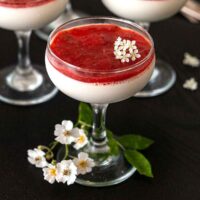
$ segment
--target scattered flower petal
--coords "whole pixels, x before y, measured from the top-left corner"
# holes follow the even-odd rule
[[[57,164],[57,174],[56,178],[57,182],[59,182],[66,183],[67,181],[67,185],[73,184],[75,182],[77,173],[77,168],[73,162],[71,161],[73,160],[65,160],[61,161],[61,162]]]
[[[43,168],[43,172],[44,178],[45,180],[52,184],[55,182],[57,174],[57,169],[55,165],[49,164],[47,167]]]
[[[184,54],[183,64],[188,65],[194,67],[200,67],[200,59],[196,58],[198,57],[193,56],[187,52]]]
[[[193,91],[198,89],[198,82],[194,79],[196,78],[191,78],[187,80],[186,80],[184,84],[183,83],[183,88],[190,90],[192,90]]]
[[[73,161],[77,168],[77,170],[78,174],[82,174],[83,175],[92,171],[92,169],[95,165],[94,160],[90,158],[89,157],[87,153],[82,152],[78,154],[78,158],[74,158],[74,160]]]
[[[47,166],[47,162],[45,158],[45,152],[43,152],[43,151],[36,148],[32,149],[34,150],[29,150],[27,151],[28,155],[28,160],[31,164],[36,166],[38,168],[42,168],[46,166]]]

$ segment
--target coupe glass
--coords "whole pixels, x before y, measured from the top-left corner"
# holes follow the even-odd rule
[[[63,11],[65,8],[66,0],[34,0],[29,1],[23,0],[19,1],[15,0],[13,1],[7,0],[0,0],[0,27],[9,30],[13,30],[17,37],[19,49],[18,52],[18,64],[13,66],[9,66],[4,68],[0,70],[0,99],[1,101],[15,105],[29,105],[38,104],[46,101],[53,97],[56,94],[57,90],[54,86],[46,73],[44,66],[35,65],[31,64],[29,53],[29,45],[31,30],[36,29],[45,25],[57,18]]]
[[[102,157],[102,152],[104,156],[109,151],[109,147],[107,143],[107,132],[105,120],[106,118],[106,111],[108,104],[125,100],[143,88],[149,80],[153,71],[155,62],[154,44],[150,35],[140,26],[132,22],[120,19],[104,17],[93,17],[89,18],[85,18],[79,19],[66,23],[55,30],[53,32],[50,36],[48,42],[45,61],[48,74],[52,81],[61,92],[77,100],[90,103],[93,110],[93,128],[89,136],[89,145],[83,150],[91,155],[98,155],[95,159],[95,166],[92,172],[86,175],[79,176],[76,182],[83,185],[97,187],[113,185],[121,182],[127,179],[135,172],[135,168],[132,167],[127,163],[121,151],[118,156]],[[93,25],[95,24],[113,24],[121,27],[130,29],[144,36],[149,41],[151,48],[147,55],[137,63],[121,69],[111,69],[103,70],[95,69],[90,70],[73,65],[62,60],[53,53],[50,46],[56,34],[64,30],[84,25]],[[90,79],[94,79],[95,83],[90,83],[78,80],[72,77],[64,74],[55,68],[60,67],[61,71],[65,70],[85,80]],[[106,84],[104,83],[98,82],[98,79],[114,78],[124,76],[128,77],[121,81],[115,81]],[[138,70],[141,70],[144,65],[148,67],[144,71],[136,76],[132,74]],[[98,58],[94,58],[94,62]]]
[[[147,30],[148,30],[150,26],[150,22],[159,21],[170,17],[177,13],[183,6],[187,0],[125,0],[127,1],[121,0],[101,0],[104,4],[110,11],[119,16],[125,18],[135,21],[142,26]],[[150,97],[157,96],[164,93],[170,89],[174,84],[176,80],[176,74],[173,68],[169,64],[159,58],[156,63],[155,69],[151,78],[149,82],[144,89],[136,94],[135,96],[140,97]]]
[[[82,12],[78,11],[74,11],[71,4],[70,0],[68,0],[65,11],[54,21],[51,23],[43,27],[42,28],[35,31],[36,35],[37,35],[42,39],[47,41],[50,34],[55,28],[68,21],[78,18],[82,17],[86,17],[86,14]]]

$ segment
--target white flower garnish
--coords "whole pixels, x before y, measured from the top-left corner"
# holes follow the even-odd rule
[[[65,120],[60,124],[56,124],[55,127],[54,135],[57,136],[56,138],[54,139],[62,144],[70,144],[75,141],[75,137],[77,130],[77,128],[73,128],[73,123],[70,121]]]
[[[78,174],[82,174],[83,175],[92,171],[92,169],[95,165],[94,160],[90,158],[89,158],[87,153],[82,152],[78,154],[78,158],[74,158],[74,160],[73,161],[77,168]]]
[[[184,84],[183,83],[183,88],[187,89],[192,90],[192,91],[197,90],[198,86],[198,84],[196,80],[194,79],[196,78],[191,78],[187,80],[186,80]]]
[[[43,168],[43,172],[44,178],[45,180],[52,184],[55,182],[57,174],[57,169],[55,165],[49,164],[47,167]]]
[[[123,39],[123,41],[121,37],[118,37],[114,44],[114,52],[115,58],[121,60],[122,63],[127,62],[131,61],[130,60],[134,61],[142,56],[139,53],[138,49],[136,45],[136,41],[133,40],[133,41]]]
[[[88,139],[86,135],[82,129],[79,129],[78,134],[77,136],[76,134],[75,145],[73,147],[78,150],[79,149],[83,147],[88,143]]]
[[[77,173],[77,168],[73,162],[71,161],[73,160],[65,160],[61,161],[61,162],[57,164],[57,174],[56,178],[57,182],[59,182],[66,183],[67,181],[67,185],[73,184],[75,182]]]
[[[34,165],[39,168],[43,168],[43,167],[47,166],[47,162],[45,158],[45,153],[43,151],[36,148],[33,149],[35,150],[29,150],[27,151],[28,155],[28,161],[33,165]]]
[[[193,67],[200,67],[200,61],[197,57],[193,56],[187,52],[184,54],[183,64],[192,66]]]

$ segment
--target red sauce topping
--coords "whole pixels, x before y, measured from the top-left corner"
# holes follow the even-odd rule
[[[127,67],[136,64],[145,58],[149,54],[151,47],[150,41],[139,33],[130,29],[125,29],[113,24],[100,24],[96,25],[95,24],[91,25],[86,25],[64,30],[57,33],[52,42],[50,46],[53,53],[62,60],[73,65],[92,72],[97,70],[106,72],[119,69],[122,70]],[[58,70],[64,74],[78,80],[86,82],[107,82],[120,81],[131,77],[137,75],[146,69],[152,61],[154,55],[152,55],[143,65],[127,72],[112,74],[109,73],[104,75],[95,73],[88,73],[82,74],[61,65],[61,63],[56,62],[56,60],[49,56],[49,59],[52,65]],[[128,63],[123,63],[119,60],[115,59],[114,52],[114,43],[119,36],[123,39],[135,40],[141,57],[135,61],[132,61]]]
[[[31,7],[42,5],[52,1],[55,1],[53,0],[1,0],[0,2],[0,6],[11,7],[16,8]]]

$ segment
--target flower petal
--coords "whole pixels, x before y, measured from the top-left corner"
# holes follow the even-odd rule
[[[67,131],[71,131],[73,127],[73,122],[69,120],[64,120],[63,119],[62,124]]]
[[[81,132],[81,129],[77,128],[73,128],[71,131],[71,135],[76,138],[80,136]]]

